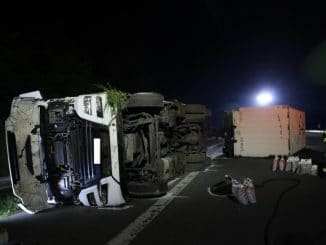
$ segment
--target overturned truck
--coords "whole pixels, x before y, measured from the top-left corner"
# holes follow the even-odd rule
[[[186,162],[202,161],[206,159],[203,147],[205,121],[211,112],[203,105],[188,105],[175,101],[165,101],[161,94],[150,92],[129,94],[125,108],[118,110],[113,106],[109,106],[107,94],[103,93],[89,94],[71,97],[44,100],[39,92],[32,92],[15,97],[12,102],[10,115],[6,121],[5,127],[8,158],[13,192],[20,202],[19,206],[27,212],[32,213],[61,204],[71,203],[89,206],[117,206],[125,204],[127,196],[144,197],[164,195],[167,191],[167,185],[168,181],[183,173]]]

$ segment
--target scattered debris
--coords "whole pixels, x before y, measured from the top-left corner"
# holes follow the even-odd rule
[[[248,178],[245,178],[242,184],[241,182],[240,182],[235,179],[232,179],[232,193],[235,198],[240,204],[245,205],[252,204],[256,203],[255,189],[252,179]]]
[[[255,187],[253,183],[253,180],[249,178],[246,178],[244,181],[244,185],[246,188],[246,192],[248,199],[249,203],[253,203],[252,204],[256,203],[256,200]]]
[[[287,172],[291,171],[296,173],[300,175],[311,174],[309,175],[317,176],[318,174],[318,165],[312,164],[312,160],[311,158],[307,159],[301,159],[297,156],[290,156],[286,159],[285,155],[280,157],[276,155],[273,161],[272,171],[274,171],[274,172],[278,170],[283,171],[287,171]]]
[[[121,210],[125,210],[131,208],[133,208],[133,205],[123,205],[125,206],[117,207],[95,207],[98,208],[100,210],[117,210],[117,211]]]
[[[208,192],[210,195],[222,197],[230,197],[235,200],[239,203],[243,205],[247,205],[256,203],[255,187],[253,183],[253,180],[249,178],[245,178],[243,182],[244,183],[242,183],[228,175],[225,175],[225,180],[220,182],[209,188],[208,187]]]

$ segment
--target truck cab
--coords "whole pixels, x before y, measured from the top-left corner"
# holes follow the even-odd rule
[[[20,207],[26,211],[32,213],[62,203],[82,203],[86,205],[94,205],[98,206],[109,205],[120,205],[125,203],[120,186],[119,151],[117,144],[118,138],[117,121],[112,112],[112,108],[106,106],[106,97],[103,93],[84,95],[44,101],[39,92],[34,92],[21,95],[13,99],[10,115],[5,124],[8,158],[13,191],[14,195],[21,201]]]

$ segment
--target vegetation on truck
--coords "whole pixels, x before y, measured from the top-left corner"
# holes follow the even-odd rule
[[[112,108],[113,111],[112,111],[114,115],[119,111],[125,108],[127,104],[127,100],[128,98],[127,94],[117,89],[111,87],[110,83],[106,86],[99,84],[101,85],[97,85],[98,88],[103,90],[103,91],[105,94],[107,100],[105,106],[108,107]]]

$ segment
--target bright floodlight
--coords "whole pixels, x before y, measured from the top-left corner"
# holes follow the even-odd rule
[[[256,97],[256,100],[258,104],[262,106],[270,104],[272,102],[273,98],[272,94],[268,92],[261,92],[263,93],[259,93]]]

